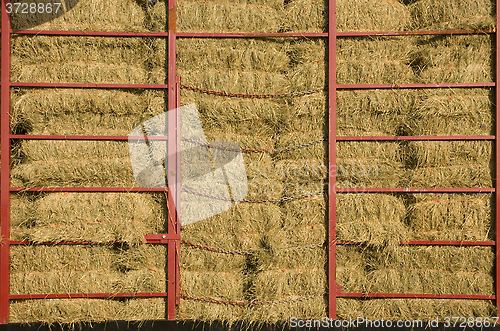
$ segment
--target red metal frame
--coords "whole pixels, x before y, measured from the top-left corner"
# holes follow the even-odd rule
[[[500,292],[500,196],[497,191],[495,198],[495,219],[496,241],[497,245],[495,251],[496,256],[495,285],[495,292],[497,296],[496,302],[497,312],[497,316],[500,317],[500,298],[499,300]],[[496,135],[497,139],[495,140],[496,144],[496,175],[495,186],[498,190],[500,187],[500,143],[498,139],[500,132],[500,93],[497,88],[495,92],[496,104]],[[500,24],[500,2],[497,0],[496,9],[496,22],[497,28],[495,48],[496,52],[496,64],[495,81],[500,83],[500,34],[498,31]]]
[[[337,137],[336,126],[336,111],[337,105],[336,101],[337,89],[336,71],[337,65],[336,57],[337,47],[336,10],[336,0],[329,0],[329,26],[328,49],[328,66],[329,70],[328,74],[329,124],[329,169],[336,168],[337,159],[336,150]],[[329,267],[328,268],[328,314],[330,318],[336,319],[337,303],[337,293],[342,291],[336,285],[336,247],[337,243],[336,236],[336,192],[336,179],[337,171],[330,171],[329,174],[328,199],[329,211],[328,252]]]
[[[0,92],[1,96],[0,113],[0,119],[1,137],[0,141],[1,157],[0,184],[0,220],[1,224],[0,243],[0,324],[7,324],[9,319],[10,269],[10,193],[9,189],[10,185],[10,114],[10,58],[11,54],[10,39],[10,18],[6,10],[6,4],[7,0],[2,0],[2,11],[1,15],[2,19],[1,46],[1,83]]]
[[[336,169],[336,141],[419,141],[496,140],[496,179],[495,188],[371,188],[367,189],[351,188],[336,188],[336,171],[330,172],[329,183],[329,262],[328,313],[331,318],[336,318],[337,297],[364,298],[429,298],[495,300],[500,315],[500,279],[500,230],[496,234],[496,241],[432,241],[420,240],[401,242],[406,245],[496,246],[496,266],[495,295],[408,294],[394,293],[342,293],[340,286],[336,286],[336,245],[360,244],[336,241],[336,195],[342,193],[408,193],[413,192],[428,193],[432,192],[495,193],[500,181],[500,144],[497,140],[500,130],[500,120],[496,124],[496,136],[409,136],[401,137],[385,136],[357,137],[336,135],[336,91],[340,89],[346,90],[357,89],[471,88],[496,87],[495,82],[475,83],[420,84],[336,84],[336,42],[339,37],[432,35],[496,34],[497,63],[496,82],[500,76],[500,56],[499,52],[500,36],[496,30],[462,30],[337,32],[336,27],[336,0],[329,0],[329,33],[204,33],[176,32],[176,0],[168,0],[169,25],[167,33],[131,32],[10,30],[10,22],[4,6],[7,0],[2,0],[1,55],[1,92],[2,99],[0,107],[1,133],[0,213],[1,231],[0,262],[0,324],[8,323],[10,299],[81,298],[134,297],[166,297],[167,303],[166,315],[169,320],[176,319],[176,306],[179,302],[179,275],[180,227],[179,217],[180,187],[167,189],[133,188],[74,187],[26,188],[10,187],[10,139],[83,140],[129,140],[127,136],[49,135],[10,135],[10,87],[132,89],[164,89],[168,91],[168,112],[180,107],[180,78],[176,76],[176,38],[256,38],[279,37],[304,38],[328,38],[329,48],[329,169]],[[161,191],[166,193],[169,214],[167,222],[167,234],[145,235],[147,244],[166,244],[168,252],[167,273],[167,293],[94,293],[9,295],[9,245],[27,245],[28,241],[10,241],[9,192],[142,192]],[[103,84],[10,82],[10,36],[11,34],[104,37],[159,37],[168,38],[168,84]],[[164,137],[153,137],[148,139],[167,140],[169,150],[180,151],[180,119],[177,115],[174,121],[169,121],[168,134]],[[176,182],[180,184],[180,157],[168,157],[168,169],[175,169]],[[500,93],[496,93],[496,119],[500,118]],[[496,228],[500,228],[500,209],[496,208]],[[67,241],[56,244],[89,244],[89,242],[75,242]],[[500,20],[500,9],[497,5],[497,28]],[[496,206],[500,204],[500,196],[496,194]],[[55,243],[40,243],[50,245]]]

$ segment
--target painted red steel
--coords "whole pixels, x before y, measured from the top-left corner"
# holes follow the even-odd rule
[[[167,244],[169,240],[180,240],[180,235],[178,234],[171,235],[167,234],[149,234],[145,236],[145,242],[148,244]],[[37,245],[88,245],[92,244],[93,245],[97,244],[102,245],[110,245],[119,244],[116,242],[108,242],[98,243],[87,241],[62,241],[60,242],[47,242],[37,243]],[[33,243],[29,241],[25,240],[19,241],[13,241],[9,241],[11,245],[32,245]]]
[[[336,71],[337,67],[337,40],[336,17],[336,0],[329,0],[329,26],[328,49],[328,72],[329,118],[329,169],[336,168],[337,157],[336,144],[337,140],[336,125],[336,113],[337,105],[336,101],[337,89]],[[329,221],[328,236],[328,259],[329,263],[328,270],[328,314],[330,318],[336,319],[337,305],[337,296],[338,288],[336,282],[336,225],[337,221],[336,216],[336,171],[330,171],[329,176],[328,217]]]
[[[402,245],[429,245],[450,246],[493,246],[497,245],[495,241],[441,241],[419,240],[412,240],[399,243]],[[360,245],[365,243],[347,241],[337,241],[337,245]]]
[[[167,175],[170,183],[177,182],[177,156],[179,151],[177,148],[177,139],[178,131],[176,117],[178,117],[176,97],[177,97],[176,86],[176,0],[168,0],[168,24],[169,28],[168,35],[168,73],[167,77],[168,81],[168,132],[167,136],[177,138],[168,140],[168,148]],[[169,242],[167,248],[167,293],[169,294],[167,298],[167,319],[172,321],[176,319],[176,258],[176,248],[177,244],[174,242]],[[170,187],[167,196],[168,211],[167,230],[168,235],[176,232],[177,209],[177,191],[175,185]]]
[[[101,37],[167,37],[169,32],[130,32],[108,31],[69,31],[47,30],[21,30],[15,29],[11,31],[13,34],[30,35],[47,35],[70,36],[78,36]]]
[[[176,168],[177,181],[178,185],[176,193],[176,198],[178,211],[176,221],[176,226],[175,233],[180,237],[181,233],[180,222],[181,198],[182,183],[181,182],[181,159],[180,155],[181,147],[181,127],[180,106],[181,77],[176,75],[176,107],[178,110],[178,116],[176,116],[176,125],[177,129],[176,140],[176,148],[179,153],[178,153]],[[175,264],[176,275],[175,279],[176,289],[176,304],[179,305],[180,303],[180,240],[176,241]]]
[[[9,137],[10,133],[10,60],[11,53],[10,40],[10,18],[6,10],[6,6],[7,0],[2,0],[1,11],[2,24],[1,45],[1,81],[0,94],[1,98],[0,111],[0,125],[1,131],[0,142],[1,158],[0,181],[0,223],[1,227],[0,238],[0,324],[4,324],[8,323],[9,317],[10,266],[10,247],[9,243],[10,239],[10,192],[9,188],[10,184],[10,141]]]
[[[165,89],[169,86],[165,84],[105,84],[83,83],[36,83],[18,82],[14,82],[10,84],[13,87],[26,87],[33,88],[37,87],[50,88],[89,88],[112,89]]]
[[[149,137],[141,136],[100,136],[78,135],[10,135],[11,139],[39,140],[92,140],[107,141],[111,140],[126,141],[129,139],[138,140],[168,140],[168,136],[147,136]]]
[[[337,188],[337,193],[495,193],[495,188]]]
[[[495,300],[496,296],[494,295],[473,295],[451,294],[422,294],[400,293],[342,293],[338,294],[339,297],[364,298],[410,298],[433,299],[459,299],[482,300]]]
[[[110,37],[167,37],[169,32],[124,32],[102,31],[67,31],[45,30],[11,30],[13,34],[32,35],[48,35],[71,36]],[[327,38],[329,33],[290,33],[286,32],[282,33],[233,33],[229,32],[223,33],[185,32],[179,32],[175,34],[177,38],[256,38],[279,37],[311,38],[318,37]],[[431,30],[427,31],[355,31],[337,32],[337,37],[375,36],[400,36],[423,35],[457,35],[480,34],[490,34],[495,33],[495,30]]]
[[[30,188],[18,187],[11,187],[10,190],[12,192],[163,192],[167,189],[163,188],[154,188],[132,187],[70,187],[34,187]]]
[[[457,135],[453,136],[337,136],[337,141],[440,141],[463,140],[495,140],[495,136],[491,135],[487,136],[470,136]]]
[[[337,89],[411,89],[434,88],[469,88],[494,87],[497,85],[493,82],[485,82],[483,83],[446,83],[436,84],[432,83],[424,84],[416,84],[418,83],[410,84],[341,84],[337,85]]]
[[[360,31],[338,32],[337,35],[339,37],[348,37],[371,36],[405,36],[428,35],[459,35],[482,34],[490,34],[495,33],[495,29],[491,30],[435,30],[405,31]]]
[[[496,254],[495,269],[495,291],[497,298],[496,302],[497,312],[497,316],[500,317],[500,250],[500,196],[497,191],[495,198],[495,220],[496,240],[497,244],[495,254]],[[496,170],[495,185],[498,190],[500,187],[500,143],[497,136],[500,134],[500,93],[497,87],[495,95],[496,103],[496,137],[497,135],[496,144],[496,165],[495,163]],[[500,34],[497,30],[495,47],[496,53],[496,68],[495,81],[500,83]],[[496,11],[496,25],[498,30],[500,26],[500,2],[497,0]]]
[[[150,297],[168,297],[167,293],[161,292],[156,293],[81,293],[59,294],[35,294],[13,295],[8,296],[11,300],[28,299],[45,299],[68,298],[127,298]]]

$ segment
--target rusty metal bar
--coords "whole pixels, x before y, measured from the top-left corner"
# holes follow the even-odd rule
[[[88,140],[107,141],[111,140],[122,141],[127,141],[128,139],[139,140],[168,140],[168,136],[147,136],[149,137],[141,136],[102,136],[80,135],[10,135],[11,139],[37,140]]]
[[[491,82],[486,82],[482,83],[446,83],[436,84],[432,83],[424,84],[420,83],[404,84],[338,84],[336,89],[401,89],[410,89],[433,88],[476,88],[495,87],[497,83]]]
[[[163,84],[106,84],[84,83],[49,83],[37,82],[39,83],[31,82],[12,82],[11,85],[13,87],[20,87],[37,88],[35,87],[44,88],[88,88],[97,89],[95,88],[104,89],[167,89],[169,85]]]
[[[495,135],[481,136],[466,136],[462,135],[446,136],[441,136],[435,135],[437,136],[337,136],[337,141],[437,141],[474,140],[495,140]]]
[[[409,298],[414,299],[418,298],[423,299],[452,299],[475,300],[495,300],[497,296],[493,295],[474,295],[452,294],[422,294],[400,293],[339,293],[337,297],[363,298]]]
[[[6,4],[9,0],[2,0],[1,16],[2,20],[1,47],[1,82],[0,93],[1,97],[0,110],[0,147],[1,153],[0,186],[0,223],[1,227],[0,238],[0,324],[7,324],[9,321],[9,304],[10,282],[10,200],[10,141],[9,137],[10,133],[10,66],[11,49],[10,40],[10,15],[7,13]]]
[[[162,292],[156,293],[82,293],[60,294],[33,294],[13,295],[8,296],[11,300],[20,300],[43,299],[59,299],[92,298],[142,298],[163,297],[167,297],[169,294]]]
[[[21,187],[10,187],[10,192],[165,192],[166,188],[154,188],[132,187],[33,187],[29,188]]]
[[[497,297],[496,304],[497,312],[497,316],[500,317],[500,299],[498,299],[500,295],[500,220],[500,196],[497,191],[495,195],[495,222],[496,242],[497,244],[495,252],[495,293]],[[500,187],[500,142],[498,139],[498,134],[500,134],[500,93],[496,87],[495,91],[496,105],[496,113],[495,117],[496,123],[496,148],[495,152],[496,162],[495,167],[496,173],[495,186],[498,190]],[[497,29],[495,45],[496,57],[495,81],[500,83],[500,34]],[[496,0],[496,25],[498,30],[500,22],[500,2]]]
[[[336,191],[338,193],[494,193],[496,188],[365,188],[359,187],[361,188],[337,188]]]
[[[337,142],[336,118],[337,104],[336,100],[337,90],[337,81],[336,76],[337,72],[337,39],[336,16],[336,0],[329,0],[328,9],[329,7],[329,19],[328,56],[328,76],[329,124],[329,169],[336,168],[337,158],[336,142]],[[336,319],[337,313],[337,296],[338,288],[336,282],[336,225],[337,221],[336,217],[336,179],[337,171],[330,171],[329,174],[328,220],[329,218],[328,237],[328,264],[328,316],[333,319]]]

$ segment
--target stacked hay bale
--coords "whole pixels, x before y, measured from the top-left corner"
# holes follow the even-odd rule
[[[405,2],[409,4],[408,8],[411,12],[411,28],[418,30],[463,29],[485,29],[494,28],[496,24],[494,10],[495,6],[493,1],[489,0],[468,0],[462,1],[458,0],[446,1],[416,0],[406,0]]]
[[[166,249],[162,246],[123,247],[102,245],[96,246],[15,246],[11,247],[11,294],[48,294],[71,293],[166,292],[165,274],[165,259]],[[22,300],[10,302],[11,322],[16,323],[22,322],[75,323],[108,320],[142,320],[163,318],[165,313],[165,301],[159,297],[149,299],[126,299],[122,300],[100,299],[60,299]]]
[[[288,301],[283,303],[258,308],[254,311],[258,320],[273,322],[287,320],[292,316],[299,318],[320,318],[327,315],[327,252],[323,244],[327,237],[327,196],[317,195],[299,200],[284,202],[282,208],[282,230],[276,234],[274,241],[283,240],[280,249],[260,251],[255,258],[258,272],[254,276],[252,291],[257,301]],[[327,93],[317,92],[292,98],[288,109],[283,113],[276,144],[277,148],[297,147],[275,154],[284,184],[292,195],[313,194],[324,189],[328,177],[327,150],[325,142],[328,138],[327,105]],[[380,194],[338,194],[337,199],[337,239],[392,247],[407,236],[402,220],[406,211],[402,200],[392,195]],[[338,40],[338,61],[337,82],[344,84],[413,82],[413,70],[407,65],[410,45],[407,39],[376,38],[374,39]],[[367,91],[359,92],[339,92],[338,112],[339,134],[362,135],[388,135],[397,133],[413,99],[404,92]],[[339,142],[337,146],[337,177],[340,187],[397,187],[404,174],[404,166],[398,143],[360,142]],[[326,85],[327,76],[325,40],[301,40],[291,42],[292,66],[288,73],[292,92],[320,89]],[[338,246],[337,258],[339,262],[337,277],[345,291],[363,291],[366,280],[365,258],[359,247]],[[380,9],[377,4],[366,3],[361,20],[372,22],[380,29],[389,29],[382,22],[400,22],[404,17],[370,17]],[[338,316],[356,316],[361,313],[361,301],[350,299],[338,299]],[[349,13],[355,13],[359,2],[345,2],[344,11],[339,13],[340,20],[349,21]],[[295,23],[305,25],[289,28],[310,31],[321,30],[321,23],[311,28],[309,17],[301,23],[294,14]],[[365,117],[357,129],[352,128],[352,117]],[[399,4],[380,1],[380,6],[405,7]],[[304,8],[292,1],[287,5],[289,10],[296,6],[305,12]],[[392,126],[378,123],[381,119]]]
[[[88,241],[99,245],[12,246],[12,292],[18,294],[69,293],[161,292],[165,292],[165,247],[142,245],[146,233],[165,233],[165,196],[145,193],[27,193],[12,195],[11,207],[12,227],[12,239],[26,239],[35,242]],[[167,106],[162,91],[78,89],[23,89],[12,90],[12,132],[17,134],[54,135],[128,135],[133,128],[149,118],[164,112]],[[12,80],[26,82],[103,83],[148,83],[153,62],[146,57],[155,41],[136,38],[124,38],[17,36],[12,39]],[[12,186],[31,187],[63,186],[116,187],[137,186],[132,173],[127,141],[22,140],[13,144]],[[35,321],[71,323],[111,320],[159,319],[165,317],[165,300],[160,298],[148,299],[93,300],[79,299],[14,301],[11,305],[11,322],[30,322]],[[142,17],[136,14],[135,2],[122,1],[114,3],[106,11],[103,3],[92,1],[81,1],[70,13],[47,24],[45,28],[98,30],[108,28],[101,26],[95,15],[110,19],[111,30],[142,30]],[[113,7],[117,10],[125,9],[122,16],[112,14]],[[98,12],[92,11],[93,6],[98,6]],[[106,243],[117,242],[115,246]]]
[[[375,30],[403,30],[408,26],[410,14],[406,7],[401,3],[397,1],[393,1],[379,0],[375,1],[359,0],[354,1],[342,0],[337,0],[337,28],[339,31],[362,30],[368,31]],[[287,31],[300,32],[327,32],[328,28],[328,2],[323,0],[292,0],[285,3],[285,28]]]
[[[47,13],[50,9],[48,6],[46,12],[42,13],[38,12],[37,15],[25,15],[27,14],[14,15],[11,23],[13,29],[26,29],[31,28],[45,30],[84,31],[124,31],[139,32],[146,31],[147,24],[145,12],[137,2],[133,0],[106,1],[90,0],[68,0],[61,2],[59,7],[53,2],[52,13]]]
[[[222,249],[233,253],[213,252],[185,245],[181,248],[181,281],[183,293],[188,296],[226,301],[251,301],[252,297],[248,290],[252,265],[250,253],[265,247],[282,244],[267,240],[281,225],[280,208],[274,203],[265,200],[281,198],[284,193],[271,153],[275,146],[273,139],[279,123],[278,113],[285,108],[284,100],[247,98],[233,98],[208,94],[184,89],[181,93],[181,103],[196,105],[207,141],[228,141],[236,143],[243,149],[260,150],[255,152],[243,151],[248,183],[248,194],[245,199],[265,199],[261,202],[241,202],[225,212],[193,224],[183,226],[182,233],[184,240],[212,248]],[[178,41],[178,73],[182,78],[182,83],[189,86],[224,92],[258,94],[282,93],[288,90],[287,81],[283,73],[289,65],[286,43],[276,40],[250,40],[184,39]],[[183,318],[211,321],[216,320],[248,320],[250,308],[188,299],[181,301],[180,313]]]
[[[182,0],[177,2],[177,31],[188,32],[278,32],[281,28],[283,11],[282,10],[283,2],[279,0],[266,1],[262,0],[236,0],[216,2],[208,2],[193,0]],[[148,10],[148,15],[150,18],[153,28],[163,30],[165,29],[167,19],[166,10],[167,1],[161,0],[153,8]]]

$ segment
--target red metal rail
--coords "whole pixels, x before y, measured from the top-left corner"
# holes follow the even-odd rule
[[[12,34],[33,35],[48,35],[71,36],[115,37],[168,37],[168,32],[119,32],[97,31],[66,31],[44,30],[11,30]],[[234,33],[229,32],[225,33],[184,32],[176,32],[176,38],[264,38],[279,37],[312,38],[316,37],[329,38],[328,33]],[[375,36],[401,36],[424,35],[457,35],[480,34],[490,34],[495,33],[495,29],[491,30],[455,30],[401,31],[355,31],[337,32],[337,37]]]
[[[418,246],[423,245],[447,246],[495,246],[497,242],[493,241],[442,241],[432,240],[434,241],[428,240],[411,240],[409,241],[401,242],[400,245]],[[337,241],[337,245],[360,245],[366,243],[347,241]]]
[[[494,193],[496,188],[365,188],[359,187],[361,188],[336,188],[337,193]]]
[[[162,292],[155,293],[83,293],[61,294],[32,294],[14,295],[10,295],[8,299],[14,300],[25,299],[60,299],[69,298],[73,299],[78,298],[124,298],[157,297],[168,297],[168,293]]]
[[[132,187],[34,187],[30,188],[18,187],[10,187],[10,192],[163,192],[167,190],[164,188],[154,188]],[[6,190],[9,191],[9,189]]]
[[[495,198],[495,222],[496,240],[497,244],[495,252],[496,256],[495,288],[495,292],[497,297],[496,302],[497,312],[497,316],[500,317],[500,258],[500,235],[500,196],[497,191]],[[496,106],[496,118],[495,116],[496,124],[496,155],[496,175],[495,186],[498,190],[500,187],[500,143],[497,136],[500,134],[500,93],[497,87],[495,90]],[[496,54],[496,60],[495,81],[500,83],[500,34],[497,29],[495,46]],[[500,2],[496,0],[496,24],[498,29],[500,25]]]
[[[329,169],[336,168],[337,158],[336,144],[337,140],[336,125],[336,118],[337,104],[336,100],[337,90],[336,72],[337,66],[337,40],[336,17],[336,0],[329,0],[329,26],[328,49],[328,72],[329,128]],[[328,273],[328,316],[333,319],[336,319],[337,309],[337,295],[339,291],[336,281],[336,227],[337,223],[336,214],[336,171],[330,171],[329,175],[328,220],[329,218],[328,237],[328,258],[329,262]]]
[[[495,136],[491,135],[485,136],[466,136],[462,135],[448,136],[439,136],[434,136],[337,136],[337,141],[453,141],[457,140],[461,141],[466,140],[495,140]]]
[[[422,84],[424,83],[400,84],[338,84],[336,89],[343,89],[347,90],[354,89],[358,90],[363,89],[412,89],[435,88],[475,88],[494,87],[497,85],[493,82],[486,82],[482,83],[442,83],[438,84],[432,83]]]
[[[25,82],[12,82],[9,86],[15,87],[19,87],[38,88],[36,87],[45,88],[89,88],[96,89],[94,88],[105,89],[165,89],[169,86],[165,84],[105,84],[83,83],[51,83],[35,82],[31,83]]]
[[[493,295],[473,295],[451,294],[428,294],[394,293],[339,293],[338,297],[364,298],[404,298],[437,299],[458,299],[481,300],[495,300],[497,296]]]
[[[9,320],[10,267],[10,247],[9,243],[10,237],[10,193],[9,189],[10,183],[10,114],[10,58],[11,54],[10,39],[10,18],[6,10],[6,6],[7,0],[2,0],[2,11],[1,15],[2,19],[1,48],[1,81],[0,94],[1,98],[0,109],[0,142],[1,158],[0,181],[0,222],[1,227],[0,240],[0,324],[6,324]]]

